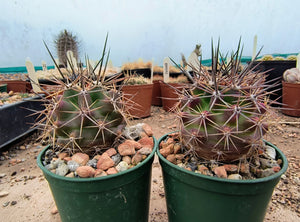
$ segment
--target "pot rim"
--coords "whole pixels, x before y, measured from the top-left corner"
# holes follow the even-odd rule
[[[278,177],[285,173],[288,167],[288,163],[287,159],[281,150],[273,144],[269,142],[264,140],[265,143],[273,147],[279,155],[283,161],[282,166],[280,171],[270,176],[262,178],[255,179],[249,180],[251,179],[243,180],[236,180],[221,178],[210,176],[205,175],[186,170],[170,162],[164,157],[163,157],[159,151],[159,146],[162,140],[166,138],[169,134],[174,133],[173,131],[162,136],[158,141],[157,147],[157,151],[156,151],[159,158],[161,160],[170,167],[174,168],[179,171],[183,173],[189,174],[189,175],[214,181],[219,182],[227,183],[240,184],[253,184],[270,181],[273,180]]]

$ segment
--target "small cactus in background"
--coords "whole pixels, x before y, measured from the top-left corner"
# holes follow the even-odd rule
[[[67,53],[68,51],[72,51],[73,52],[73,56],[78,62],[79,54],[78,50],[79,46],[78,47],[79,43],[76,36],[66,30],[62,31],[61,31],[54,42],[56,46],[58,58],[59,58],[59,65],[63,65],[66,68],[68,64]]]
[[[264,73],[254,71],[250,65],[240,70],[241,48],[239,43],[237,51],[232,54],[229,62],[219,54],[219,43],[216,49],[212,46],[212,70],[210,72],[200,66],[200,70],[192,70],[197,74],[193,77],[187,72],[182,69],[192,82],[189,87],[181,96],[181,103],[178,107],[177,112],[180,122],[180,134],[182,142],[187,149],[202,159],[229,162],[248,157],[256,148],[262,144],[263,136],[268,128],[265,118],[270,112],[269,106],[271,102],[268,98],[269,93],[266,89],[270,86],[265,82]]]
[[[114,79],[105,82],[105,71],[109,53],[106,55],[106,50],[107,36],[103,50],[102,57],[94,69],[83,70],[80,68],[77,74],[74,70],[71,76],[60,73],[64,81],[59,81],[64,89],[49,96],[52,100],[47,99],[46,108],[42,113],[45,117],[38,123],[43,127],[44,134],[43,135],[44,138],[50,137],[53,142],[53,146],[62,149],[70,149],[71,154],[78,151],[86,153],[92,152],[103,147],[110,147],[114,141],[121,133],[122,128],[125,127],[125,116],[123,113],[123,106],[121,92],[115,88],[113,83]],[[58,70],[60,70],[46,44],[45,45]],[[94,70],[99,66],[99,73],[95,75]],[[105,64],[104,69],[101,67]]]
[[[297,68],[292,68],[287,70],[286,70],[283,75],[283,78],[285,82],[294,83],[300,83],[300,70]]]

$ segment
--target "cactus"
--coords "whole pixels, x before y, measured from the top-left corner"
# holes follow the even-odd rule
[[[68,51],[72,51],[73,53],[73,57],[78,61],[79,54],[78,51],[79,43],[76,36],[66,30],[62,31],[61,31],[54,42],[56,46],[58,56],[60,65],[62,65],[66,68],[68,63],[67,54]]]
[[[120,134],[126,120],[123,110],[122,96],[120,90],[115,89],[112,78],[110,81],[104,80],[105,71],[102,67],[103,64],[107,64],[109,53],[106,56],[106,50],[107,36],[105,42],[101,59],[94,69],[84,70],[80,69],[77,74],[74,71],[70,77],[61,73],[57,63],[53,60],[60,73],[64,81],[60,81],[64,89],[60,92],[50,95],[45,109],[42,113],[45,117],[37,123],[42,126],[44,131],[43,138],[50,137],[53,142],[53,147],[57,147],[60,149],[69,149],[73,153],[79,151],[89,153],[104,148],[110,147],[114,141]],[[99,66],[99,73],[95,75],[94,70]],[[52,59],[54,59],[46,44],[45,45]]]
[[[177,115],[180,121],[180,134],[183,145],[191,152],[203,159],[230,162],[249,157],[254,149],[261,145],[263,136],[268,128],[265,118],[272,110],[268,108],[271,102],[267,97],[269,93],[266,89],[270,87],[264,78],[264,73],[254,71],[251,67],[251,64],[239,71],[241,55],[240,41],[236,52],[231,54],[231,59],[228,64],[220,54],[219,49],[219,42],[217,48],[212,47],[212,71],[210,72],[203,68],[199,70],[192,70],[197,74],[192,77],[189,73],[182,69],[192,82],[187,90],[181,94],[181,104],[177,108]]]

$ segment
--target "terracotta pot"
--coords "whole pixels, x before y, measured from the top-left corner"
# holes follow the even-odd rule
[[[123,97],[126,104],[126,109],[131,116],[135,118],[138,118],[147,117],[151,115],[151,106],[152,98],[153,84],[146,84],[142,85],[125,85],[122,87]]]
[[[18,92],[24,92],[22,93],[30,92],[32,88],[31,89],[31,84],[28,82],[21,80],[2,80],[4,81],[0,81],[0,84],[7,84],[7,92],[11,91]]]
[[[175,108],[179,101],[179,98],[177,94],[175,89],[171,87],[175,87],[176,89],[181,90],[184,88],[184,84],[180,83],[169,83],[167,84],[162,81],[160,81],[161,96],[162,100],[162,105],[164,110],[169,112],[174,110],[173,109]]]
[[[161,92],[159,80],[153,80],[153,85],[152,100],[152,105],[159,106],[163,105],[162,104],[161,96]]]
[[[298,117],[300,117],[300,84],[292,83],[290,83],[282,81],[282,91],[283,95],[282,99],[283,105],[282,113],[283,113],[287,115]]]

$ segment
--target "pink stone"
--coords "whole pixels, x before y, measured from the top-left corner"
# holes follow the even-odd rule
[[[122,161],[126,162],[129,166],[131,163],[131,157],[129,156],[124,156],[122,159]]]
[[[80,166],[76,169],[76,173],[77,173],[79,177],[84,178],[94,177],[96,171],[95,170],[95,169],[90,166]]]
[[[107,153],[110,157],[117,154],[117,150],[116,152],[115,148],[111,148],[105,151],[105,153]]]
[[[132,160],[132,164],[136,165],[137,164],[143,160],[143,155],[138,152],[133,156]]]
[[[228,164],[224,165],[226,171],[232,173],[234,173],[238,171],[238,166],[233,164]]]
[[[176,154],[175,156],[177,160],[181,160],[184,159],[184,154]]]
[[[168,161],[174,164],[176,164],[176,159],[175,154],[169,154],[166,158]]]
[[[89,160],[89,156],[87,154],[83,153],[76,153],[72,156],[72,160],[76,162],[80,165],[82,166],[86,165],[86,164]]]
[[[145,137],[141,138],[138,142],[143,146],[141,147],[149,147],[153,148],[154,146],[153,138],[151,137]]]
[[[118,172],[115,167],[111,167],[113,168],[110,168],[106,171],[107,175],[110,175],[118,173]]]
[[[176,154],[180,152],[181,150],[181,145],[179,143],[175,143],[177,144],[174,144],[174,154]]]
[[[214,169],[214,173],[218,176],[216,177],[223,178],[227,178],[227,173],[224,166],[220,166],[215,168]]]
[[[171,154],[172,154],[174,150],[174,146],[175,145],[171,144],[170,145],[162,149],[160,149],[160,153],[165,157],[166,157]]]
[[[131,145],[128,143],[123,143],[118,146],[118,151],[121,156],[127,156],[134,155],[135,153],[135,148]]]
[[[281,169],[281,167],[279,166],[276,166],[272,167],[272,168],[274,172],[279,172]]]
[[[146,134],[150,137],[154,136],[153,135],[153,131],[150,125],[149,125],[145,123],[142,125],[142,127],[143,129]]]
[[[94,177],[98,177],[107,176],[107,174],[104,170],[100,169],[96,169],[96,171]]]
[[[98,160],[97,165],[97,169],[99,169],[106,170],[114,166],[114,162],[107,153],[103,153],[99,159]]]
[[[128,144],[138,150],[138,149],[142,148],[142,145],[140,143],[133,140],[125,140],[124,144],[125,143]]]

